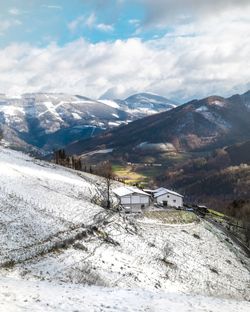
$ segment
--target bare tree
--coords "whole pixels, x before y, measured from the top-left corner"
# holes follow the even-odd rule
[[[111,199],[110,201],[111,193],[111,185],[114,178],[114,175],[112,170],[112,166],[110,162],[109,161],[105,161],[98,165],[96,169],[96,173],[101,176],[105,179],[105,190],[106,208],[109,209],[111,208]]]

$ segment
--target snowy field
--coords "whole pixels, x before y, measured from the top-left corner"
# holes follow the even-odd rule
[[[25,258],[30,251],[33,256],[37,252],[46,251],[53,240],[62,240],[63,237],[67,237],[73,230],[77,231],[91,224],[95,223],[95,219],[104,209],[91,203],[91,200],[96,193],[98,184],[101,185],[93,176],[86,174],[81,177],[72,171],[50,164],[36,160],[17,152],[6,149],[0,148],[0,225],[0,264],[8,259]]]
[[[8,312],[20,312],[24,311],[35,312],[58,312],[129,312],[133,311],[138,312],[212,312],[247,312],[250,308],[250,303],[226,299],[218,299],[200,296],[193,296],[182,294],[158,292],[152,292],[139,289],[130,290],[126,289],[91,287],[69,284],[59,284],[44,282],[17,280],[3,278],[0,283],[0,310]]]
[[[115,215],[109,219],[109,224],[100,227],[91,235],[77,242],[65,250],[52,252],[36,259],[17,265],[19,274],[29,279],[35,278],[49,281],[70,282],[108,287],[133,288],[144,288],[152,291],[162,289],[162,290],[227,298],[233,298],[239,300],[250,300],[250,288],[249,259],[231,242],[226,240],[224,234],[205,223],[170,226],[145,220],[135,223]]]
[[[108,212],[99,206],[92,203],[93,197],[103,189],[103,180],[95,176],[78,172],[33,159],[20,153],[0,147],[0,307],[0,311],[140,311],[249,311],[250,289],[250,260],[225,234],[204,221],[181,224],[162,223],[161,220],[150,219],[150,215],[137,217]]]

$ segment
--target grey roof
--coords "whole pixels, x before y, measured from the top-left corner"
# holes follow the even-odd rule
[[[152,190],[154,189],[142,189],[146,192],[153,193],[157,193],[163,190],[166,190],[166,188],[161,187],[159,188]]]
[[[122,186],[122,187],[117,188],[113,190],[113,193],[120,197],[122,197],[128,195],[134,194],[134,193],[143,195],[147,196],[151,196],[150,195],[135,187],[126,186]]]
[[[184,196],[178,193],[165,188],[159,188],[155,191],[157,192],[154,192],[154,197],[156,198],[162,195],[169,194],[174,195],[180,197],[184,197]]]

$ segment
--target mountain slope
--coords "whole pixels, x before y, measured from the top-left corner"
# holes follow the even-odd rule
[[[247,141],[230,146],[226,148],[226,151],[229,155],[231,162],[232,165],[249,164],[250,166],[250,140],[248,141]]]
[[[172,165],[161,168],[161,173],[156,177],[157,183],[176,189],[181,193],[186,195],[186,201],[190,203],[201,203],[205,204],[209,207],[218,209],[227,212],[227,208],[229,204],[236,200],[240,201],[245,200],[249,200],[250,196],[250,189],[249,185],[250,179],[250,141],[239,143],[216,150],[208,154],[201,153],[196,155],[193,152],[190,157]],[[242,221],[250,223],[250,218],[245,215],[241,216],[237,217]]]
[[[2,95],[0,97],[0,125],[2,125],[5,140],[10,146],[28,151],[33,150],[48,152],[54,149],[60,148],[74,141],[91,137],[106,129],[117,126],[159,111],[171,108],[169,104],[163,105],[169,101],[163,97],[159,103],[154,99],[158,96],[150,96],[144,95],[150,110],[143,111],[136,109],[137,103],[133,103],[133,99],[131,98],[128,105],[126,101],[121,101],[121,105],[114,102],[110,105],[111,101],[97,101],[81,96],[75,95],[40,93],[24,94],[20,98],[12,99]]]
[[[31,257],[50,249],[57,243],[83,230],[82,226],[83,222],[87,226],[95,222],[94,217],[104,210],[90,202],[97,191],[95,179],[85,174],[85,178],[80,177],[68,170],[62,169],[51,164],[38,161],[19,153],[0,147],[0,169],[1,173],[0,180],[0,218],[3,226],[1,226],[0,244],[1,248],[0,257],[0,265],[13,261],[17,261]]]
[[[123,215],[114,211],[108,211],[91,202],[98,190],[103,190],[105,186],[101,178],[91,175],[74,171],[33,159],[16,152],[0,148],[0,167],[1,171],[0,206],[1,237],[0,242],[0,275],[20,278],[22,280],[44,280],[59,284],[70,285],[70,283],[108,287],[131,288],[141,288],[153,291],[157,290],[194,295],[229,297],[241,300],[249,300],[249,260],[241,249],[224,234],[205,221],[200,221],[196,216],[189,212],[162,211],[164,218],[159,218],[159,212],[146,213],[139,217]],[[177,222],[172,220],[172,214],[178,216]]]
[[[126,111],[135,114],[133,113],[140,115],[140,117],[144,117],[147,115],[151,115],[153,114],[171,109],[177,106],[178,104],[165,98],[161,96],[149,93],[139,93],[134,95],[133,95],[122,101],[123,100],[116,100],[116,103],[118,103],[120,107]]]
[[[0,124],[2,124],[4,129],[9,128],[14,134],[12,137],[8,136],[8,140],[11,146],[18,147],[15,143],[15,136],[35,148],[49,151],[62,146],[80,138],[89,137],[102,130],[109,127],[109,123],[113,122],[119,125],[122,120],[129,119],[128,114],[118,109],[112,108],[102,103],[80,96],[73,96],[62,94],[26,94],[18,99],[12,99],[2,98],[0,104]],[[6,136],[4,130],[4,138]]]
[[[232,144],[246,140],[250,138],[250,111],[249,107],[250,99],[247,93],[243,95],[236,95],[227,99],[217,96],[213,96],[200,100],[195,100],[166,112],[150,116],[133,122],[129,124],[104,133],[97,137],[89,140],[77,142],[68,147],[68,152],[81,154],[87,151],[102,148],[113,148],[114,151],[131,152],[151,150],[166,152],[171,151],[187,151],[210,150],[214,148]]]

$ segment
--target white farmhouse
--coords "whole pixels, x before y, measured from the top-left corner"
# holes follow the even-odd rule
[[[150,195],[137,188],[128,186],[122,186],[124,187],[120,187],[113,190],[113,193],[117,196],[120,201],[120,203],[124,208],[126,210],[129,212],[141,212],[141,210],[149,206],[150,204]]]
[[[155,190],[144,190],[149,193],[153,196],[155,202],[162,205],[167,206],[179,208],[183,207],[183,197],[182,195],[178,193],[162,187]]]

